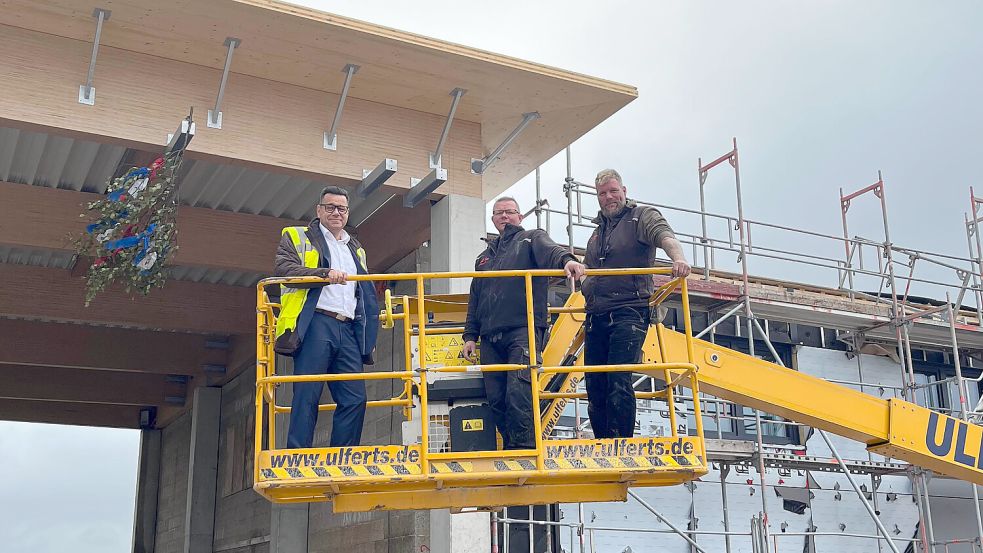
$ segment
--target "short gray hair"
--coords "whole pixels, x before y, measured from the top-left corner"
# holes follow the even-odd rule
[[[514,203],[517,209],[521,212],[521,208],[518,202],[514,197],[508,196],[502,196],[494,201],[493,206],[501,202],[506,202],[506,201]]]
[[[612,169],[604,169],[598,173],[595,179],[595,186],[599,186],[603,184],[609,180],[616,180],[619,184],[623,185],[622,179],[620,175],[616,170]]]

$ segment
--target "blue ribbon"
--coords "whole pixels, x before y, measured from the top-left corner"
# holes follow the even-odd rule
[[[130,170],[127,174],[124,180],[128,180],[132,177],[136,176],[137,177],[147,177],[150,173],[150,169],[146,167],[136,168]]]
[[[135,256],[133,264],[138,265],[146,255],[149,248],[150,236],[156,230],[156,224],[150,224],[145,232],[141,234],[141,239],[142,245],[140,250]]]
[[[126,249],[134,246],[140,242],[140,235],[134,235],[132,236],[128,236],[117,240],[107,241],[104,245],[107,250]]]
[[[146,167],[141,168],[135,168],[130,170],[123,178],[124,186],[108,194],[109,201],[120,201],[120,199],[126,192],[128,188],[125,184],[132,180],[147,177],[150,175],[150,169]]]
[[[136,235],[129,236],[116,240],[109,241],[104,244],[106,250],[127,249],[143,242],[144,245],[139,255],[144,254],[149,244],[150,235],[156,230],[156,224],[151,224],[143,233]]]

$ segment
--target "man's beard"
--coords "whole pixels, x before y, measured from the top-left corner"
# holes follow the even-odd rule
[[[602,207],[602,213],[607,216],[612,216],[618,214],[623,208],[625,204],[617,204],[609,208],[607,207]]]

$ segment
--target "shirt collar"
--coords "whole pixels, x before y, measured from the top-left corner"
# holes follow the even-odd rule
[[[340,239],[336,239],[329,229],[319,222],[320,229],[325,238],[326,241],[331,242],[337,242],[341,244],[346,245],[349,243],[351,236],[342,228],[342,235]]]

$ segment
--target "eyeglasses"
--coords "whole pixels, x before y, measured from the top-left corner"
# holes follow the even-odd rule
[[[350,207],[330,204],[319,203],[318,206],[325,210],[328,214],[336,212],[342,215],[348,213]]]
[[[519,211],[512,209],[507,209],[505,210],[493,210],[492,213],[493,216],[508,215],[515,215],[519,214]]]

